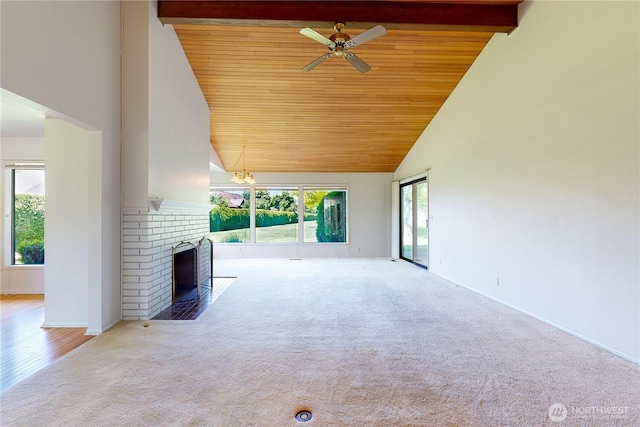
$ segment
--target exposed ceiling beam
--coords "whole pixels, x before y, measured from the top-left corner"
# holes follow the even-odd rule
[[[382,24],[388,29],[443,30],[493,32],[509,33],[518,26],[518,5],[523,0],[467,0],[463,1],[441,0],[408,0],[318,1],[314,0],[304,1],[281,0],[277,1],[224,1],[158,0],[158,17],[163,24],[249,25],[260,26],[301,27],[309,26],[330,28],[337,22],[347,23],[350,28],[363,28],[376,24]]]

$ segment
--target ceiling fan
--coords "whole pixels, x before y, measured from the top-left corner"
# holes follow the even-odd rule
[[[347,50],[383,35],[387,32],[384,27],[379,25],[368,30],[351,38],[348,34],[341,32],[344,28],[344,23],[339,22],[334,25],[335,33],[328,38],[309,28],[300,29],[300,33],[327,46],[330,52],[323,55],[302,68],[302,72],[309,72],[322,63],[333,56],[342,57],[362,73],[369,71],[371,67],[357,56]]]

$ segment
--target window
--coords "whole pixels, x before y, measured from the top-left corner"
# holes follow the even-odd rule
[[[256,231],[256,242],[261,243],[289,243],[298,241],[298,188],[293,189],[256,189],[255,197],[256,203],[255,217]]]
[[[215,207],[210,213],[210,224],[211,238],[214,242],[237,243],[250,242],[250,188],[226,190],[211,191],[210,201]]]
[[[428,252],[429,248],[428,241],[429,223],[428,219],[429,217],[428,182],[427,178],[422,178],[405,184],[401,184],[400,191],[400,206],[401,218],[400,230],[401,258],[420,265],[426,268],[428,264]]]
[[[296,187],[271,187],[232,189],[212,189],[211,194],[211,202],[216,206],[211,212],[211,239],[217,243],[251,242],[251,231],[255,233],[254,243],[347,243],[347,187]],[[301,198],[303,205],[298,204]],[[253,208],[250,203],[256,203]]]
[[[317,242],[321,243],[330,242],[346,242],[346,189],[342,188],[305,188],[304,191],[305,216],[304,220],[305,227],[304,242]]]
[[[11,187],[10,191],[11,245],[11,265],[44,264],[44,232],[45,210],[45,173],[43,165],[9,165],[10,176],[9,183]]]

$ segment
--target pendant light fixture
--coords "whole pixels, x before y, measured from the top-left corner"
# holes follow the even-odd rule
[[[239,162],[241,157],[243,161],[243,167],[242,172],[235,172],[233,177],[232,177],[231,181],[237,184],[255,184],[256,182],[252,174],[246,172],[246,166],[245,168],[246,158],[245,147],[244,145],[240,156],[236,162],[233,169],[235,169]]]

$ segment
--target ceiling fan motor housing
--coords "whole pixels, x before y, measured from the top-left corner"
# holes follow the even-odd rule
[[[335,43],[336,47],[332,51],[335,56],[343,56],[345,51],[344,44],[352,38],[349,35],[341,32],[345,25],[341,23],[337,23],[333,28],[338,32],[328,38]]]

